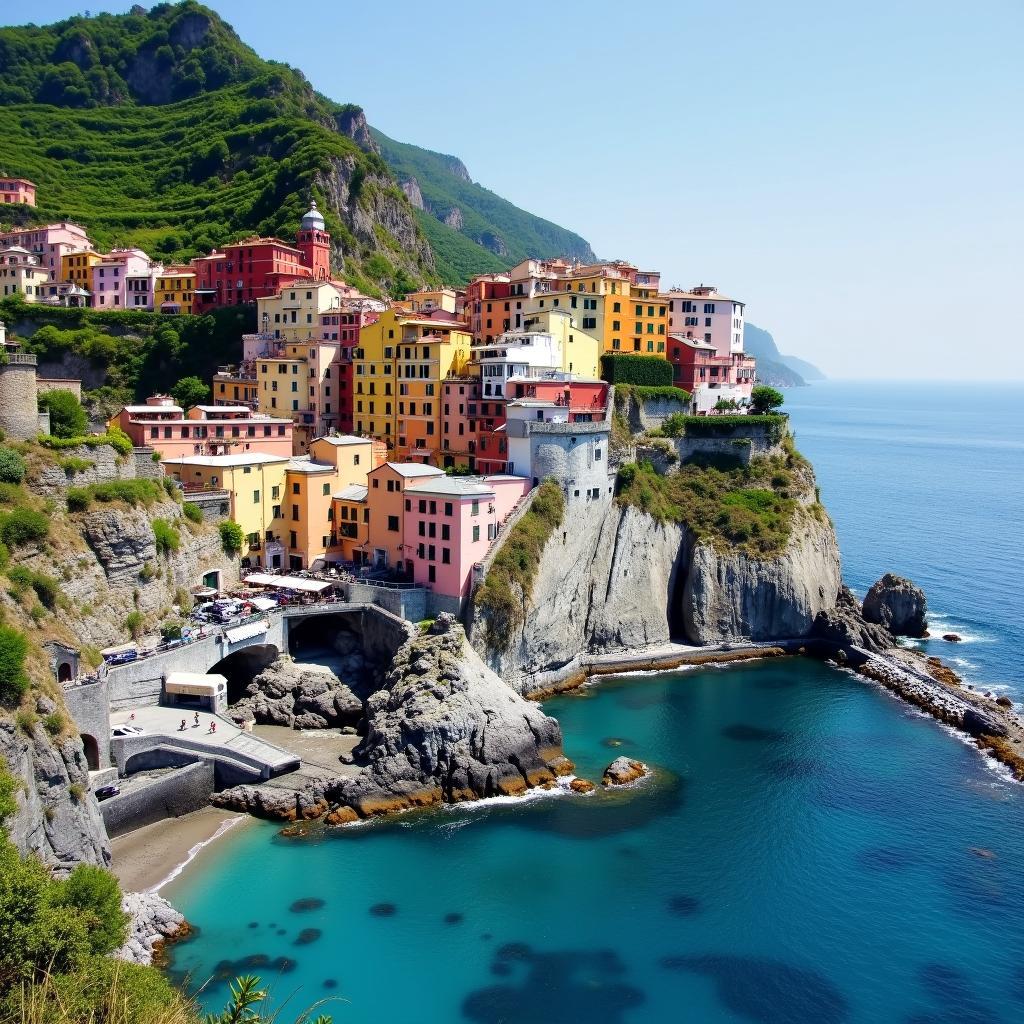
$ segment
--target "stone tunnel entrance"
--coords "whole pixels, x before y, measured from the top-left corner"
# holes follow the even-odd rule
[[[227,679],[228,704],[233,704],[244,696],[247,687],[256,675],[275,660],[280,652],[274,644],[251,646],[228,655],[207,670],[208,674],[221,674]]]
[[[87,733],[81,733],[81,738],[83,745],[88,770],[93,771],[99,770],[100,766],[99,746],[95,737]]]

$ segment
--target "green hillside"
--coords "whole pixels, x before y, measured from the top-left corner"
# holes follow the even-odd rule
[[[590,254],[580,237],[520,210],[477,185],[443,172],[458,161],[379,137],[387,145],[387,161],[378,152],[360,107],[338,104],[316,93],[299,70],[260,58],[216,13],[191,0],[125,14],[75,17],[52,25],[0,28],[0,173],[29,177],[39,186],[39,209],[4,210],[6,219],[22,224],[70,217],[86,226],[99,246],[136,245],[165,260],[184,260],[255,232],[291,238],[311,198],[318,200],[335,243],[335,268],[354,284],[373,294],[400,294],[422,283],[461,283],[474,273],[502,269],[529,254]],[[459,205],[464,224],[457,231],[409,203],[391,172],[400,165],[414,169],[432,211]]]
[[[471,180],[465,167],[457,158],[394,141],[371,127],[372,138],[400,183],[414,182],[422,197],[424,210],[446,229],[444,239],[453,231],[470,242],[473,247],[461,249],[460,256],[465,263],[481,258],[480,250],[491,254],[506,268],[528,257],[574,256],[586,261],[595,259],[589,244],[577,234],[522,210]],[[443,223],[446,217],[452,218],[454,210],[455,223],[462,222],[456,229]],[[442,236],[427,227],[431,241]],[[449,250],[454,250],[456,242],[448,240]]]

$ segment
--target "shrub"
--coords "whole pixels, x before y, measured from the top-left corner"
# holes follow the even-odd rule
[[[87,459],[76,457],[67,457],[59,460],[58,466],[69,476],[73,476],[77,473],[84,472],[92,467],[94,463]]]
[[[662,357],[627,354],[606,353],[601,356],[602,378],[612,384],[628,384],[655,387],[672,387],[673,369],[671,363]]]
[[[69,488],[66,494],[66,498],[67,508],[69,512],[77,512],[84,511],[88,508],[91,501],[91,494],[86,488]]]
[[[162,639],[165,641],[178,640],[182,638],[183,624],[179,622],[163,623],[160,629]]]
[[[88,508],[93,500],[105,503],[122,501],[134,507],[139,504],[148,506],[162,497],[162,489],[156,482],[145,479],[126,479],[93,484],[83,488],[69,489],[66,496],[69,511],[82,511]]]
[[[0,447],[0,482],[15,484],[20,484],[24,479],[26,472],[26,465],[20,453],[8,447]]]
[[[157,570],[148,562],[144,564],[139,572],[139,577],[144,582],[148,582],[157,576]]]
[[[27,735],[32,734],[38,721],[38,717],[35,711],[28,708],[21,707],[16,710],[14,717],[15,724],[21,731]]]
[[[200,506],[191,502],[184,502],[182,508],[182,512],[186,519],[193,523],[202,523],[204,518],[203,512]]]
[[[666,437],[676,438],[682,436],[685,431],[686,417],[680,413],[673,413],[667,417],[662,424],[661,429],[662,434]]]
[[[64,716],[61,712],[57,711],[45,716],[43,720],[44,729],[52,736],[56,736],[63,732],[66,727],[66,720]]]
[[[64,450],[83,446],[93,448],[104,446],[112,446],[119,455],[125,456],[131,453],[133,447],[131,439],[124,432],[117,428],[113,428],[105,434],[99,435],[64,437],[57,437],[50,435],[42,436],[38,439],[40,444],[52,450]]]
[[[482,584],[476,594],[475,600],[487,619],[489,644],[496,649],[506,649],[511,640],[512,632],[522,620],[524,603],[530,598],[537,569],[545,546],[553,531],[561,525],[565,511],[564,497],[560,485],[547,479],[537,490],[529,508],[512,528],[502,543]]]
[[[8,548],[12,548],[42,541],[49,535],[49,520],[43,513],[27,508],[16,508],[0,517],[0,539]]]
[[[771,412],[782,406],[785,400],[784,395],[777,389],[764,385],[757,385],[751,391],[751,404],[756,413],[763,414]]]
[[[0,758],[0,826],[6,818],[13,816],[18,812],[17,794],[22,787],[18,780],[4,767],[4,762]]]
[[[49,609],[53,609],[56,605],[60,596],[60,585],[56,579],[46,574],[32,570],[23,566],[17,566],[9,570],[8,577],[15,586],[16,593],[20,594],[31,587],[42,604]]]
[[[196,376],[188,376],[179,380],[170,390],[170,394],[178,405],[187,410],[187,409],[200,403],[210,394],[210,386]]]
[[[234,555],[241,551],[244,540],[244,534],[240,525],[230,519],[220,522],[218,528],[223,548],[226,554]]]
[[[151,524],[158,553],[166,556],[180,549],[180,535],[178,531],[168,520],[161,518],[154,518]]]
[[[74,438],[84,435],[88,427],[88,421],[85,411],[76,397],[69,391],[53,390],[41,392],[38,396],[39,409],[50,413],[50,430],[52,435],[58,438]]]
[[[137,610],[134,610],[125,617],[123,624],[124,629],[136,640],[142,635],[144,623],[144,618],[141,612]]]

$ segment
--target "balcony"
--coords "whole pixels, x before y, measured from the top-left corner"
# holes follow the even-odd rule
[[[37,354],[20,352],[6,352],[6,362],[10,364],[36,366],[38,362]]]

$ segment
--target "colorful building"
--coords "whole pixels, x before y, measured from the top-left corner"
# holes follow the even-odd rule
[[[414,479],[404,492],[403,536],[406,573],[411,582],[425,586],[432,592],[431,612],[448,611],[459,614],[471,591],[473,567],[484,559],[508,516],[530,487],[527,478],[509,476],[471,477],[452,477],[441,475]],[[375,510],[371,505],[371,520]]]
[[[102,256],[91,268],[92,307],[98,309],[128,309],[149,310],[153,308],[153,288],[155,279],[162,271],[162,267],[152,262],[146,253],[138,249],[119,249]]]
[[[723,355],[709,342],[675,334],[669,334],[669,354],[673,367],[674,384],[692,394],[693,411],[697,414],[713,413],[721,402],[739,406],[748,404],[755,381],[756,361],[741,351]]]
[[[7,204],[21,204],[36,207],[36,185],[27,179],[17,178],[0,177],[0,203]]]
[[[4,297],[19,295],[28,303],[37,303],[47,301],[49,294],[49,273],[41,264],[41,258],[21,246],[13,245],[0,249],[0,291]]]
[[[67,253],[61,256],[60,282],[69,283],[76,287],[86,294],[87,301],[91,301],[93,281],[93,268],[101,263],[104,255],[90,249]]]
[[[190,266],[169,266],[156,275],[153,301],[155,311],[166,314],[191,314],[193,310],[196,274]]]
[[[70,253],[94,248],[83,228],[70,222],[60,222],[46,225],[0,232],[0,248],[11,246],[21,246],[40,258],[40,264],[48,271],[50,284],[60,284],[62,269],[62,257]]]
[[[341,316],[347,300],[363,298],[357,290],[341,282],[296,279],[273,293],[264,295],[257,300],[257,320],[261,328],[261,333],[286,342],[314,340],[319,338],[322,332],[321,315],[335,310]]]
[[[290,419],[269,417],[254,413],[246,405],[197,405],[186,413],[166,394],[149,397],[144,404],[126,406],[107,423],[111,427],[118,427],[126,433],[137,447],[151,447],[165,459],[178,458],[189,455],[224,455],[253,452],[288,457],[292,455],[292,424]]]
[[[688,291],[674,289],[661,296],[669,305],[669,328],[671,333],[710,344],[721,357],[743,352],[744,316],[745,303],[719,294],[713,286],[700,285]]]
[[[405,511],[405,492],[425,480],[446,478],[442,470],[421,464],[387,462],[369,472],[364,508],[369,510],[366,539],[353,560],[383,568],[393,568],[399,572],[407,572],[403,522]]]
[[[356,433],[368,433],[383,440],[394,449],[396,460],[414,459],[425,464],[437,464],[440,455],[442,426],[441,385],[446,378],[464,373],[469,361],[470,337],[464,324],[441,310],[429,315],[407,314],[398,309],[390,309],[361,330],[359,347],[354,352],[354,405],[353,416]]]
[[[254,412],[258,409],[258,385],[255,377],[241,371],[225,367],[214,374],[212,385],[213,402],[217,405],[244,405]]]
[[[459,294],[453,289],[444,288],[436,289],[424,288],[414,292],[406,294],[405,299],[399,305],[408,312],[416,314],[432,314],[439,311],[454,315],[460,314],[463,303]]]

